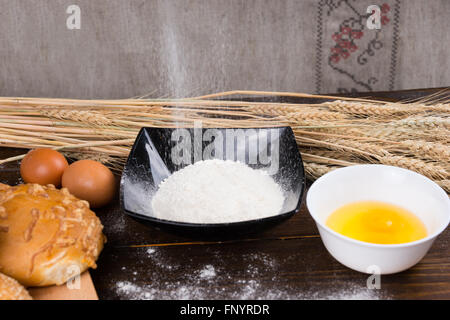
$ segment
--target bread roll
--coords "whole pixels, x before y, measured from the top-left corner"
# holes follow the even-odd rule
[[[0,273],[0,300],[33,300],[25,288],[15,280],[5,275]]]
[[[0,185],[0,272],[12,277],[25,286],[44,286],[64,283],[69,279],[81,273],[90,267],[96,268],[96,261],[103,247],[105,238],[101,231],[103,227],[94,212],[90,211],[88,202],[76,198],[65,189],[58,190],[53,185],[43,186],[36,184],[24,184],[15,186]]]

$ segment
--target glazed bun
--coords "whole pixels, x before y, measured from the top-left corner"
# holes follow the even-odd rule
[[[103,247],[105,238],[102,232],[103,227],[95,213],[90,210],[88,202],[78,199],[69,193],[65,188],[58,190],[53,185],[43,186],[36,184],[23,184],[16,186],[0,185],[0,271],[18,281],[25,286],[37,286],[58,285],[81,273],[90,267],[95,268],[97,259]]]
[[[0,300],[33,300],[25,288],[15,280],[5,275],[0,273]]]

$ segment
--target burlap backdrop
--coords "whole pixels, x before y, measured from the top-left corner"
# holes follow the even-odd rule
[[[334,92],[384,90],[445,86],[450,85],[450,59],[448,50],[450,41],[450,0],[346,0],[310,0],[306,1],[280,0],[87,0],[0,0],[0,95],[87,98],[124,98],[151,93],[151,96],[187,96],[234,89],[317,92]],[[382,25],[380,30],[368,30],[366,26],[367,8],[371,3],[382,7]],[[66,26],[67,6],[77,4],[81,10],[81,30],[68,30]]]

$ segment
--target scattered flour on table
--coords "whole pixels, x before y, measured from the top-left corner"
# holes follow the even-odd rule
[[[153,215],[157,218],[181,222],[200,223],[218,223],[235,222],[256,219],[276,215],[281,211],[285,198],[281,187],[265,171],[253,169],[243,163],[227,160],[214,160],[199,161],[176,172],[162,182],[152,200]]]
[[[177,282],[163,283],[164,290],[151,285],[140,285],[127,281],[121,281],[116,284],[116,292],[122,299],[133,300],[167,300],[171,299],[186,300],[223,299],[242,300],[371,300],[386,299],[390,298],[378,294],[376,290],[371,290],[360,286],[356,286],[344,289],[340,288],[334,288],[324,293],[319,294],[309,290],[295,293],[285,291],[283,288],[274,288],[268,289],[263,287],[260,281],[255,279],[241,280],[235,281],[240,288],[236,291],[231,292],[224,288],[207,288],[199,286],[197,282],[189,283]]]
[[[216,276],[216,272],[214,266],[210,265],[206,265],[199,273],[199,277],[202,279],[208,279],[208,280],[212,279]]]
[[[117,296],[121,299],[138,300],[168,300],[172,299],[187,300],[221,299],[240,300],[303,300],[307,299],[324,300],[363,300],[386,299],[390,298],[378,290],[370,290],[365,287],[365,283],[348,285],[341,283],[335,283],[330,279],[329,289],[324,291],[320,290],[316,291],[311,288],[298,289],[283,277],[273,275],[279,266],[279,262],[266,253],[255,253],[243,255],[242,258],[247,266],[246,270],[232,274],[223,272],[223,262],[213,257],[210,263],[192,269],[191,261],[187,260],[184,265],[171,264],[170,257],[166,256],[161,249],[152,247],[146,250],[148,260],[141,261],[151,266],[147,275],[135,276],[135,270],[121,269],[133,276],[127,281],[120,281],[114,284]],[[168,278],[167,273],[174,269],[185,270],[178,279]],[[137,279],[146,278],[146,283]],[[267,278],[267,274],[271,274],[271,278]]]

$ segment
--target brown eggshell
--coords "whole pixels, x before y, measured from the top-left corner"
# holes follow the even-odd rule
[[[71,164],[64,172],[62,178],[62,186],[68,189],[72,194],[81,199],[88,201],[91,207],[96,208],[106,205],[113,199],[116,191],[116,182],[111,170],[99,162],[91,160],[80,160]]]
[[[54,150],[46,148],[39,148],[30,151],[21,162],[20,169],[21,176],[26,183],[36,183],[42,185],[52,184],[58,187],[61,185],[61,178],[65,169],[68,167],[68,163],[65,157],[60,153]]]

